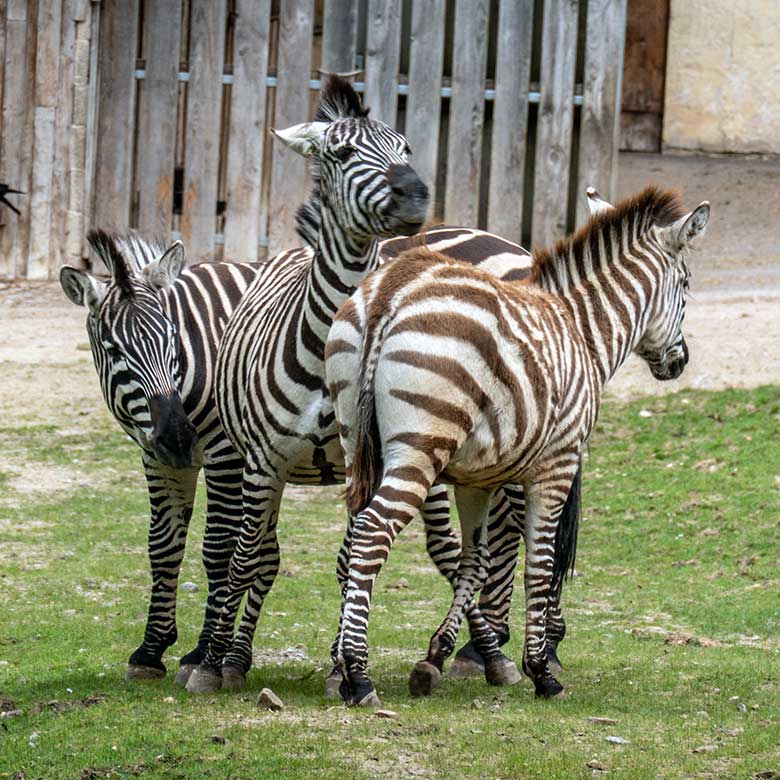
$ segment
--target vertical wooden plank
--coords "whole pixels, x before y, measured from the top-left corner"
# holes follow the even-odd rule
[[[621,105],[622,111],[620,126],[620,148],[635,151],[659,152],[661,148],[667,54],[667,37],[670,9],[670,0],[630,0],[627,4]]]
[[[332,73],[345,73],[350,72],[354,69],[357,25],[357,0],[326,0],[324,17],[322,69]]]
[[[224,261],[257,261],[258,252],[261,183],[263,178],[263,149],[265,138],[266,79],[268,62],[268,43],[271,0],[236,0],[237,22],[235,30],[233,80],[231,98],[230,127],[227,168],[227,201],[225,227]]]
[[[541,70],[541,91],[536,138],[532,240],[533,246],[546,246],[566,234],[573,111],[574,82],[577,42],[578,0],[546,0],[544,7]]]
[[[216,214],[219,137],[220,126],[226,14],[225,0],[192,0],[191,11],[190,78],[188,88],[188,109],[186,131],[186,148],[184,198],[181,230],[190,263],[213,260]]]
[[[368,0],[365,75],[365,102],[371,109],[371,117],[384,122],[394,128],[396,124],[397,93],[401,21],[401,0]]]
[[[52,210],[51,216],[48,264],[48,274],[50,278],[56,275],[67,254],[66,237],[69,209],[71,162],[78,157],[78,152],[73,147],[71,130],[76,89],[74,83],[77,30],[84,13],[85,0],[61,0],[61,18],[58,67],[59,75],[56,100],[54,149],[51,192]]]
[[[501,0],[499,13],[494,107],[488,203],[488,230],[517,243],[521,243],[524,185],[524,170],[527,138],[528,102],[533,24],[534,0]]]
[[[89,24],[90,51],[89,56],[89,72],[87,88],[87,108],[85,134],[84,190],[83,197],[82,257],[89,258],[90,250],[86,237],[87,229],[96,224],[94,219],[97,152],[99,131],[98,124],[99,111],[100,61],[100,48],[101,5],[100,3],[91,4],[91,13]]]
[[[0,100],[0,109],[3,105],[4,87],[4,79],[6,32],[7,0],[0,0],[0,69]],[[1,165],[3,150],[3,114],[1,109],[0,111],[0,163]]]
[[[37,4],[28,4],[27,0],[8,0],[6,16],[6,46],[3,76],[3,150],[0,180],[27,194],[15,197],[13,201],[22,214],[16,215],[4,208],[0,216],[0,275],[7,278],[21,278],[26,275],[30,230],[30,200],[33,146],[34,85]]]
[[[313,0],[281,0],[278,60],[278,85],[276,90],[274,126],[281,129],[309,120],[309,84],[311,73],[311,51],[313,10]],[[273,147],[271,189],[269,209],[269,257],[301,243],[295,231],[295,212],[306,196],[304,159],[277,141],[272,141]]]
[[[136,165],[138,188],[138,227],[141,232],[168,240],[172,224],[174,170],[181,6],[180,0],[146,0],[144,11],[143,49],[142,53],[145,63],[145,78],[139,86],[138,136]]]
[[[74,22],[75,36],[73,62],[73,93],[71,117],[71,125],[69,129],[69,175],[67,199],[68,207],[64,230],[64,247],[62,260],[77,267],[82,267],[82,246],[84,231],[86,176],[86,136],[89,113],[89,73],[91,50],[92,4],[83,0],[74,0],[72,21]]]
[[[32,185],[30,197],[30,242],[27,277],[31,279],[46,279],[48,275],[54,200],[53,185],[53,172],[55,161],[55,124],[60,67],[61,18],[62,0],[38,0],[34,115]]]
[[[621,87],[626,12],[626,0],[589,0],[588,8],[583,100],[579,147],[577,201],[577,223],[581,224],[588,219],[589,214],[585,192],[588,186],[594,186],[604,198],[613,203],[616,191],[617,157],[619,142]]]
[[[477,226],[478,206],[484,112],[484,98],[489,0],[456,0],[452,82],[453,94],[450,105],[450,119],[445,196],[445,209],[446,221],[467,226]]]
[[[440,121],[441,97],[440,92],[444,50],[444,23],[446,0],[431,0],[424,2],[416,0],[412,10],[409,72],[409,93],[406,112],[406,135],[413,152],[413,166],[433,194],[436,178],[436,169]]]
[[[101,27],[99,47],[99,103],[97,124],[96,171],[94,190],[93,226],[108,228],[127,229],[130,213],[132,178],[132,156],[135,125],[134,114],[136,87],[134,75],[139,21],[139,0],[102,0]],[[103,269],[96,258],[92,267],[99,271]]]

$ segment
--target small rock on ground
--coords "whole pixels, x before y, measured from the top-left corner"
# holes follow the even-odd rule
[[[617,736],[605,736],[605,740],[613,744],[630,744],[630,740]]]
[[[284,705],[281,699],[269,688],[263,688],[257,698],[257,706],[263,708],[273,711],[280,711],[284,709]]]
[[[193,592],[193,593],[198,591],[198,584],[188,581],[181,584],[181,589],[186,592]]]
[[[375,711],[374,716],[383,719],[389,719],[397,717],[397,712],[391,710],[383,709]]]
[[[607,767],[601,762],[596,760],[592,760],[587,762],[586,766],[591,769],[596,771],[603,772],[607,772]]]

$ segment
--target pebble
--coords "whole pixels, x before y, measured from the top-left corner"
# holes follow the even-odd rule
[[[630,744],[630,741],[624,738],[617,736],[605,736],[605,740],[613,744]]]
[[[385,719],[391,719],[397,717],[397,712],[387,709],[380,709],[375,712],[374,715],[376,718]]]
[[[694,748],[691,752],[696,754],[705,753],[709,753],[713,752],[717,749],[717,745],[709,744]]]
[[[175,698],[171,696],[167,696],[163,698],[163,702],[167,704],[171,704],[175,703]]]
[[[588,762],[587,761],[586,766],[590,769],[601,772],[606,772],[608,767],[601,762],[596,760],[592,760]]]
[[[257,698],[257,706],[263,708],[273,711],[280,711],[284,709],[284,705],[281,699],[269,688],[263,688]]]
[[[195,583],[187,581],[187,582],[182,583],[181,588],[184,591],[193,593],[198,591],[198,585]]]
[[[739,712],[743,713],[747,712],[747,708],[745,704],[741,702],[737,703],[737,708]]]

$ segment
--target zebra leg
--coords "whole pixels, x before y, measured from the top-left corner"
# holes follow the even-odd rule
[[[177,641],[176,602],[178,577],[185,550],[186,537],[192,513],[196,488],[198,469],[174,469],[166,467],[151,459],[144,458],[144,466],[150,500],[151,518],[148,539],[148,550],[152,579],[152,588],[143,643],[131,654],[125,678],[132,680],[161,678],[167,672],[162,660],[163,652]]]
[[[336,575],[341,595],[341,603],[338,627],[336,637],[331,648],[331,658],[336,658],[340,641],[343,622],[346,587],[348,579],[349,565],[354,518],[351,514],[348,514],[348,520],[346,532],[337,556]],[[330,699],[339,699],[341,686],[344,679],[341,668],[334,662],[325,682],[325,698]]]
[[[223,660],[222,669],[223,684],[227,688],[239,689],[243,687],[252,664],[252,650],[254,635],[264,600],[272,586],[279,568],[280,552],[276,530],[277,514],[273,521],[273,526],[269,528],[261,545],[259,554],[261,563],[259,574],[248,590],[242,618],[231,645]]]
[[[344,677],[340,692],[347,705],[379,706],[380,702],[373,684],[367,674],[367,631],[373,585],[387,558],[396,536],[413,518],[425,500],[436,474],[429,463],[425,469],[410,465],[395,469],[387,462],[385,476],[376,494],[368,506],[356,517],[352,530],[348,576],[344,591],[342,623],[333,659],[342,671]],[[415,452],[407,462],[415,463],[414,457]],[[398,453],[398,462],[405,463]]]
[[[487,539],[489,554],[489,565],[488,576],[480,595],[479,608],[482,615],[498,637],[500,647],[509,641],[509,614],[519,542],[523,529],[517,527],[517,518],[513,514],[513,507],[502,487],[495,492],[490,509],[487,531]],[[467,677],[485,674],[484,661],[473,642],[469,640],[457,653],[450,670],[450,677]]]
[[[562,695],[563,687],[552,674],[548,663],[546,633],[548,606],[554,586],[554,570],[557,529],[566,499],[577,471],[578,461],[566,464],[565,454],[558,454],[554,471],[546,475],[539,475],[534,482],[526,485],[526,554],[524,579],[526,602],[526,633],[523,660],[523,670],[534,683],[537,696],[548,698]]]
[[[456,590],[458,581],[458,569],[461,558],[461,547],[459,539],[452,531],[450,520],[450,505],[446,485],[434,485],[420,511],[425,525],[427,550],[429,555],[439,571]],[[471,638],[467,646],[477,660],[473,665],[480,674],[485,674],[490,683],[496,685],[510,685],[520,681],[520,675],[515,664],[498,650],[499,645],[503,644],[477,606],[472,601],[466,611]],[[467,676],[455,670],[454,677]]]
[[[237,545],[229,566],[226,594],[222,602],[219,616],[213,630],[206,655],[190,676],[186,688],[190,693],[203,693],[217,691],[223,685],[222,666],[233,640],[236,620],[244,595],[258,581],[258,591],[264,594],[269,591],[279,569],[279,550],[275,535],[279,506],[287,474],[276,464],[263,463],[259,466],[251,452],[244,466],[242,486],[243,519]]]
[[[427,658],[415,664],[409,680],[410,693],[414,696],[429,695],[440,681],[444,662],[452,652],[460,625],[468,607],[472,602],[474,594],[484,582],[487,576],[486,523],[492,491],[456,486],[455,491],[461,525],[463,544],[453,598],[447,616],[431,638]],[[497,641],[494,636],[492,644],[486,643],[483,652],[487,653],[488,661],[499,653]]]
[[[208,593],[203,624],[196,647],[181,658],[176,684],[185,686],[193,670],[205,657],[211,636],[219,616],[220,607],[227,590],[229,565],[240,532],[242,517],[242,491],[243,460],[230,460],[204,468],[207,493],[207,513],[202,552],[202,559],[208,582]]]

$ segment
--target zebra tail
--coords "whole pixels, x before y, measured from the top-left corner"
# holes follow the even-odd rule
[[[580,464],[561,513],[556,531],[551,590],[556,596],[560,594],[565,576],[569,572],[573,572],[575,563],[581,506],[582,460]]]
[[[364,357],[361,375],[355,422],[355,448],[353,460],[351,464],[350,481],[346,493],[347,510],[355,517],[370,503],[380,486],[383,469],[382,451],[376,411],[374,391],[374,378],[381,348],[381,333],[384,328],[380,326],[374,348],[366,350],[368,354]]]

